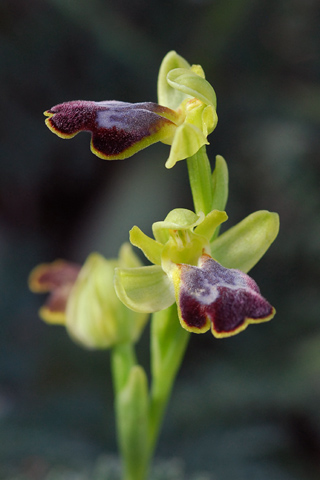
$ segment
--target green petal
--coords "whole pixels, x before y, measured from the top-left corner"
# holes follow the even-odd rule
[[[191,71],[192,71],[199,76],[203,78],[205,78],[205,74],[203,68],[202,69],[201,65],[193,64],[191,67]]]
[[[206,138],[215,128],[217,124],[218,120],[217,114],[215,109],[210,105],[206,105],[196,99],[188,100],[181,105],[181,110],[185,109],[185,123],[189,123],[199,128],[202,132]]]
[[[154,236],[158,242],[164,244],[168,241],[169,237],[168,230],[183,230],[192,229],[196,226],[200,224],[204,219],[204,214],[200,211],[199,215],[189,210],[181,208],[177,208],[169,212],[167,216],[164,221],[155,222],[152,227],[153,232]]]
[[[217,104],[215,91],[208,81],[203,78],[189,68],[177,68],[168,72],[167,79],[170,86],[182,92],[187,95],[189,95],[198,99],[207,105],[212,105],[215,109]]]
[[[203,145],[208,145],[209,143],[206,137],[201,130],[197,127],[189,123],[184,123],[178,127],[175,132],[171,148],[169,157],[165,165],[167,168],[171,168],[175,165],[177,161],[183,160],[194,155]]]
[[[149,266],[131,269],[124,269],[116,268],[114,280],[116,292],[120,300],[129,308],[135,311],[143,313],[149,313],[161,310],[168,307],[173,304],[175,300],[173,286],[167,275],[163,272],[162,267],[157,266]]]
[[[278,214],[266,211],[257,211],[249,216],[214,240],[211,246],[212,257],[225,267],[239,269],[246,273],[257,263],[264,254],[275,239],[279,230],[279,218]]]
[[[167,75],[170,70],[178,68],[191,68],[188,62],[174,51],[170,51],[164,58],[161,64],[159,72],[158,81],[158,104],[174,109],[178,108],[178,107],[186,97],[184,93],[171,87],[168,83],[167,79]]]
[[[161,256],[163,245],[155,240],[149,237],[145,234],[135,225],[130,231],[130,240],[131,244],[141,249],[144,254],[148,260],[154,264],[159,265],[161,264]]]
[[[202,130],[204,135],[206,136],[210,134],[215,129],[218,122],[218,118],[216,110],[210,105],[209,105],[204,108],[204,109],[202,113]]]
[[[205,236],[209,242],[210,241],[217,228],[221,223],[225,222],[228,218],[226,212],[217,210],[214,210],[209,213],[201,223],[195,228],[194,233],[200,235]]]

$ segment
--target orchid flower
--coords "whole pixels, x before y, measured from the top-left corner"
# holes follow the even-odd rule
[[[210,84],[206,81],[202,68],[198,65],[191,66],[181,57],[174,52],[170,52],[164,59],[160,68],[158,83],[158,91],[159,103],[145,102],[135,104],[118,101],[88,101],[80,100],[61,103],[44,112],[47,117],[46,124],[52,132],[65,139],[71,138],[81,131],[87,131],[91,133],[91,149],[94,154],[103,159],[111,160],[128,158],[137,152],[156,142],[160,141],[171,146],[170,154],[166,164],[167,169],[173,167],[177,161],[185,159],[195,154],[203,145],[208,144],[207,137],[213,130],[217,124],[216,103],[216,95]]]
[[[113,286],[114,267],[118,266],[135,267],[141,265],[129,244],[124,244],[120,250],[119,259],[107,260],[99,254],[93,252],[82,266],[62,260],[57,260],[53,262],[37,266],[31,273],[29,279],[29,285],[31,290],[36,293],[49,293],[47,301],[39,310],[40,317],[49,324],[64,325],[72,338],[83,346],[89,348],[108,348],[118,343],[129,341],[136,341],[139,337],[148,318],[147,314],[140,314],[126,308],[119,300],[115,293]]]
[[[145,255],[154,265],[130,269],[117,268],[115,272],[115,289],[120,299],[127,307],[139,312],[155,312],[166,308],[176,302],[181,326],[187,330],[196,333],[203,333],[211,329],[213,335],[219,338],[233,335],[243,330],[251,323],[260,323],[271,319],[276,311],[261,295],[257,284],[246,273],[262,256],[276,237],[279,227],[277,214],[264,211],[256,212],[216,239],[211,241],[218,226],[228,218],[225,212],[214,210],[206,216],[201,212],[197,214],[187,209],[175,209],[169,213],[164,221],[153,223],[154,240],[147,236],[136,226],[130,231],[130,242],[141,249]],[[235,252],[237,256],[236,268],[231,268],[228,259],[233,257]]]

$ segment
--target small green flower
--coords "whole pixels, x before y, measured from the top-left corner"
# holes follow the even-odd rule
[[[225,212],[214,210],[206,216],[183,209],[175,209],[169,213],[165,220],[153,224],[154,239],[147,236],[136,226],[130,232],[130,242],[141,249],[145,255],[154,265],[127,269],[119,268],[115,269],[115,289],[120,299],[127,307],[139,312],[155,312],[166,308],[176,302],[181,325],[187,330],[197,333],[203,333],[211,327],[212,332],[217,338],[233,335],[245,329],[248,324],[266,321],[274,316],[275,310],[260,294],[258,286],[246,273],[262,256],[277,236],[279,225],[277,214],[264,211],[254,213],[216,239],[215,230],[228,218]],[[230,265],[230,260],[235,258],[234,265]]]
[[[160,141],[171,146],[170,154],[166,164],[167,168],[173,167],[177,161],[182,160],[195,154],[203,145],[208,144],[207,137],[217,125],[216,98],[214,90],[204,77],[204,72],[200,66],[191,66],[181,57],[174,52],[170,52],[164,59],[160,69],[158,85],[159,95],[159,104],[148,102],[134,104],[120,101],[85,101],[81,100],[62,103],[53,107],[45,112],[46,117],[46,124],[52,132],[65,139],[71,138],[81,131],[87,131],[91,133],[91,149],[94,154],[103,159],[111,160],[128,158],[137,152],[156,142]]]
[[[29,279],[29,285],[31,290],[36,293],[51,292],[44,306],[40,309],[39,314],[42,319],[48,323],[64,325],[72,338],[83,346],[89,348],[107,348],[120,343],[137,341],[148,318],[147,314],[136,313],[126,308],[116,295],[113,284],[114,267],[135,267],[141,264],[133,252],[129,244],[124,244],[120,250],[119,259],[108,260],[96,253],[91,254],[82,267],[62,260],[58,260],[54,262],[37,266],[31,273]]]

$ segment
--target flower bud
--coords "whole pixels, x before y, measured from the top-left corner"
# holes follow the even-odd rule
[[[138,313],[128,309],[118,298],[115,292],[113,280],[115,267],[132,267],[141,265],[138,259],[134,254],[129,244],[124,244],[120,251],[119,259],[109,260],[97,253],[92,253],[87,259],[85,263],[72,280],[64,272],[70,270],[70,266],[67,262],[59,261],[37,267],[30,275],[30,289],[39,292],[50,291],[51,293],[45,306],[40,309],[40,316],[49,323],[59,323],[53,319],[57,318],[56,305],[62,306],[59,311],[60,324],[64,324],[68,332],[72,338],[86,348],[108,348],[120,343],[135,342],[139,337],[148,318],[148,314]],[[64,294],[63,303],[58,299]]]

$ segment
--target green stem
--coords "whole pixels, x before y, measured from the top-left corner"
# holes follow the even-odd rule
[[[123,480],[145,480],[147,473],[148,461],[146,441],[147,437],[148,413],[147,380],[142,368],[136,364],[136,358],[133,343],[115,345],[111,352],[111,364],[115,395],[115,405],[117,438],[123,464]]]
[[[206,152],[206,148],[204,145],[196,154],[187,159],[187,163],[190,185],[192,193],[195,210],[196,214],[202,211],[206,216],[211,211],[212,207],[213,196],[211,174],[211,166]]]
[[[132,366],[136,365],[137,362],[133,343],[125,343],[123,344],[115,345],[111,351],[111,363],[112,375],[114,387],[115,395],[118,395],[127,383]]]
[[[190,334],[182,328],[179,322],[177,314],[177,307],[175,303],[174,305],[165,310],[153,314],[151,329],[151,363],[152,383],[150,395],[149,412],[149,433],[148,437],[149,451],[149,458],[152,457],[156,445],[165,411],[168,403],[174,382],[185,353]]]

